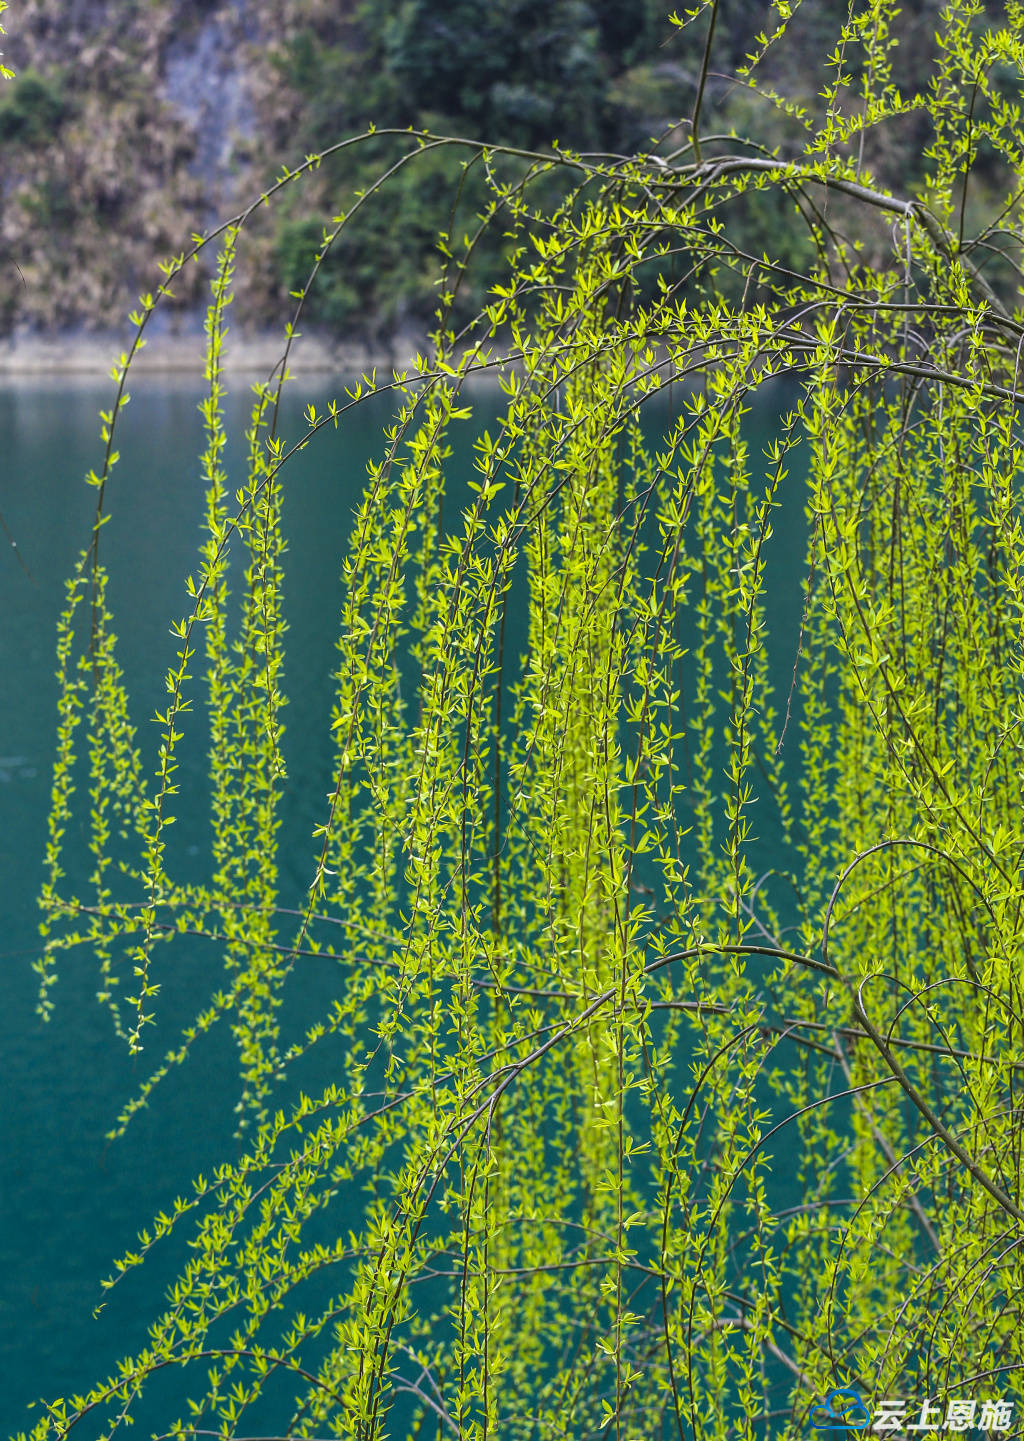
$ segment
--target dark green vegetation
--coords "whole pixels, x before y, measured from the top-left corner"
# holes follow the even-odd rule
[[[892,5],[870,0],[823,34],[816,68],[782,92],[810,43],[804,15],[778,0],[744,68],[758,87],[745,136],[716,133],[709,60],[720,15],[715,0],[678,23],[701,52],[688,111],[655,153],[611,154],[445,140],[428,130],[367,134],[286,173],[250,214],[304,223],[332,164],[390,166],[429,197],[442,156],[484,185],[479,240],[464,251],[444,221],[432,342],[416,371],[343,389],[287,444],[277,422],[288,357],[255,392],[243,474],[227,476],[220,357],[249,214],[201,238],[138,303],[137,342],[199,255],[218,256],[208,317],[201,543],[171,626],[164,698],[140,728],[120,660],[103,531],[135,346],[117,364],[91,539],[69,581],[58,637],[60,696],[39,966],[43,1015],[65,952],[96,962],[98,997],[132,1056],[161,1055],[117,1122],[120,1132],[215,1025],[238,1046],[238,1152],[157,1217],[108,1282],[131,1285],[152,1252],[187,1234],[189,1251],[142,1347],[84,1396],[53,1402],[33,1441],[118,1435],[136,1418],[165,1438],[458,1436],[462,1441],[796,1437],[828,1387],[854,1387],[872,1412],[897,1395],[951,1407],[1015,1396],[1024,1360],[1022,1101],[1024,914],[1024,527],[1018,381],[1024,338],[1019,277],[1024,160],[1022,13],[951,0],[920,87],[895,85]],[[282,734],[290,685],[282,585],[290,454],[345,441],[347,416],[379,384],[395,399],[342,559],[328,789],[313,798],[308,888],[298,908],[281,896]],[[800,636],[775,687],[767,584],[774,531],[806,527]],[[207,751],[208,847],[187,881],[174,842],[181,755],[190,743]],[[341,283],[332,265],[387,193],[375,186],[332,218],[296,303]],[[450,488],[451,433],[472,418],[477,373],[501,380],[501,415],[478,435],[468,497]],[[184,1034],[160,1044],[161,988],[198,951],[210,957],[209,983]],[[383,28],[409,88],[442,41],[413,5]],[[791,386],[776,440],[752,454],[742,416],[770,381]],[[509,99],[451,69],[444,93],[472,125]],[[321,1018],[305,1030],[288,1007],[311,973],[333,980]],[[878,177],[908,123],[923,137],[899,187]],[[793,129],[784,155],[764,154],[761,105]],[[471,288],[507,246],[506,269],[474,312]],[[671,388],[659,429],[639,420]]]
[[[8,143],[41,146],[50,141],[59,130],[68,113],[67,102],[57,85],[40,75],[29,72],[22,75],[18,84],[5,91],[0,99],[0,139]]]

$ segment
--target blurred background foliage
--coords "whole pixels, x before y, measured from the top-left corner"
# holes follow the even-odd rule
[[[274,0],[257,6],[246,0],[25,0],[8,24],[7,51],[19,75],[0,101],[4,170],[0,198],[0,332],[106,326],[155,282],[154,255],[168,255],[272,181],[279,168],[369,127],[415,127],[528,148],[633,153],[660,139],[665,154],[686,142],[706,34],[706,14],[681,29],[670,24],[663,0]],[[444,151],[405,166],[328,255],[306,309],[304,323],[380,345],[400,333],[422,335],[437,302],[437,229],[446,227],[460,174],[457,155]],[[770,47],[751,84],[731,78],[777,17],[765,0],[722,0],[701,123],[706,134],[742,135],[767,154],[795,153],[802,122],[773,99],[773,87],[800,96],[813,113],[822,103],[811,78],[821,54],[835,46],[847,15],[843,0],[807,0],[795,7],[782,62]],[[238,287],[247,317],[257,325],[278,323],[305,280],[325,225],[402,152],[400,140],[384,138],[333,158],[266,217]],[[898,120],[866,131],[858,159],[864,178],[908,196],[918,185],[929,136],[922,112],[911,109]],[[783,194],[753,193],[734,232],[748,251],[770,250],[797,268],[807,261],[808,233],[794,203]],[[907,98],[927,83],[943,22],[940,0],[908,0],[895,25],[891,79]],[[472,314],[512,243],[498,226],[486,238],[455,316]],[[997,157],[981,154],[973,172],[966,216],[999,203],[1008,183]],[[463,179],[451,241],[455,251],[484,200],[484,177],[471,168]],[[199,329],[203,274],[179,284],[171,326]],[[877,233],[851,236],[875,263],[889,241]],[[537,204],[555,204],[561,191],[555,180],[533,189]],[[857,44],[847,46],[850,75],[861,64]]]

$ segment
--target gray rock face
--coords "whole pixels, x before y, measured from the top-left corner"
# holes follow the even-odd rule
[[[0,337],[23,333],[62,335],[78,326],[107,331],[128,311],[136,295],[158,284],[157,260],[180,252],[191,234],[221,220],[262,185],[280,88],[269,54],[288,34],[288,21],[275,0],[258,7],[249,0],[22,0],[6,13],[5,60],[48,110],[9,122],[0,177]],[[205,277],[199,270],[182,277],[169,310],[185,316],[205,303]],[[18,79],[0,101],[11,104]]]
[[[253,136],[258,118],[250,87],[250,76],[244,59],[251,32],[246,6],[235,3],[219,6],[191,33],[171,41],[163,56],[162,98],[177,108],[196,135],[196,152],[190,170],[213,193],[219,192],[232,174],[232,164],[238,140]]]

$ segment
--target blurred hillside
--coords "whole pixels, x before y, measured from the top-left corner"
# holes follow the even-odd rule
[[[190,235],[259,193],[281,167],[369,125],[414,125],[527,146],[546,146],[554,138],[575,149],[631,151],[691,112],[705,34],[705,19],[681,32],[670,24],[659,0],[308,0],[20,0],[7,12],[6,50],[19,78],[0,89],[0,335],[114,324],[159,277],[154,261],[182,250]],[[436,294],[435,231],[447,221],[459,165],[447,154],[429,156],[402,171],[371,215],[332,252],[317,290],[313,317],[332,332],[374,339],[426,325]],[[262,212],[239,281],[245,315],[256,324],[277,322],[287,313],[288,293],[304,280],[324,222],[400,151],[384,140],[328,163],[273,212]],[[775,18],[760,0],[725,0],[719,19],[702,129],[709,133],[737,128],[784,155],[800,129],[769,97],[725,79]],[[805,0],[779,62],[770,54],[757,79],[763,93],[775,85],[815,106],[824,55],[835,45],[847,11],[841,0]],[[867,171],[906,190],[916,180],[927,138],[913,113],[868,142],[861,159]],[[908,94],[926,71],[941,13],[938,0],[911,0],[901,19],[892,78]],[[791,227],[794,247],[802,244],[796,219],[771,197],[746,219],[751,244]],[[182,324],[197,324],[204,279],[197,270],[176,295]],[[485,189],[472,170],[462,192],[461,227],[468,227]],[[483,274],[499,262],[497,253],[483,256]]]

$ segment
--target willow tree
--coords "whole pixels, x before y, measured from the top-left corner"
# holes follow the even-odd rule
[[[924,1422],[1005,1431],[1022,1358],[1021,1154],[1024,573],[1018,380],[1024,333],[1016,303],[1024,156],[1022,9],[997,22],[968,0],[946,5],[928,86],[904,96],[892,80],[895,10],[884,0],[851,6],[809,105],[764,90],[758,68],[797,23],[780,0],[744,71],[755,136],[707,134],[702,119],[716,4],[685,17],[709,37],[691,114],[645,154],[629,158],[513,150],[425,133],[374,134],[395,152],[380,181],[327,226],[276,372],[256,389],[242,485],[226,476],[222,348],[234,269],[251,215],[320,164],[312,155],[252,207],[175,259],[135,313],[136,342],[117,364],[92,538],[70,580],[58,640],[60,699],[40,968],[43,1012],[64,950],[91,952],[116,1030],[135,1053],[159,1046],[159,985],[178,954],[208,956],[211,990],[119,1119],[121,1129],[205,1031],[230,1027],[240,1068],[240,1152],[154,1223],[108,1278],[112,1286],[175,1229],[189,1232],[191,1255],[140,1349],[83,1397],[52,1401],[31,1437],[114,1436],[157,1397],[164,1437],[795,1437],[830,1390],[840,1413]],[[165,711],[136,730],[108,602],[102,523],[131,362],[177,272],[216,252],[207,334],[203,541],[171,630]],[[286,443],[277,416],[300,311],[332,246],[397,172],[439,147],[486,173],[492,201],[468,236],[447,225],[435,335],[417,369],[351,386]],[[369,471],[342,568],[330,790],[310,850],[308,893],[296,909],[277,877],[287,670],[281,567],[290,457],[344,435],[351,408],[387,389],[395,412]],[[181,882],[171,835],[183,734],[194,727],[209,751],[210,850],[203,884]],[[775,531],[807,533],[799,637],[785,639],[787,686],[773,693],[768,579]],[[469,502],[445,504],[453,423],[472,413],[481,372],[501,384],[500,423],[477,437]],[[901,196],[871,174],[886,128],[909,116],[927,129],[921,187]],[[508,273],[466,323],[453,321],[479,236],[494,226],[507,236]],[[281,1004],[309,966],[336,977],[331,1008],[306,1035],[288,1034]],[[788,376],[776,442],[751,454],[742,418],[763,386]],[[319,1093],[288,1092],[293,1066],[334,1038]],[[980,218],[971,186],[979,154],[1010,191]],[[71,893],[65,852],[84,817],[89,882]],[[772,154],[755,144],[758,114],[783,115],[790,138]],[[759,875],[755,838],[769,824],[779,837],[770,873]],[[758,224],[788,252],[745,249]],[[529,644],[510,645],[512,605]]]

